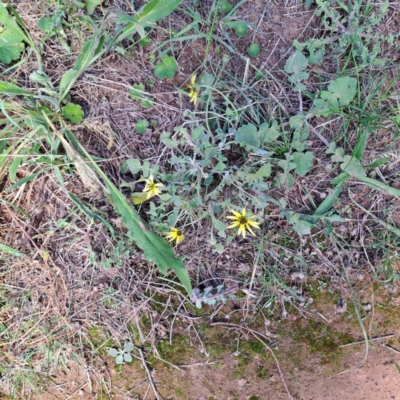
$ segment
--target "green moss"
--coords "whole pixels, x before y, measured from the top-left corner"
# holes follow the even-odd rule
[[[319,353],[322,358],[322,363],[326,364],[334,362],[342,355],[342,349],[338,346],[354,341],[353,337],[349,334],[340,332],[327,325],[325,322],[310,320],[308,320],[306,326],[303,320],[293,326],[293,339],[298,342],[301,342],[307,345],[308,350],[312,353]]]
[[[261,400],[259,396],[254,395],[250,397],[249,400]]]
[[[112,345],[112,340],[104,336],[104,333],[102,329],[98,327],[94,326],[95,327],[91,327],[88,331],[88,335],[92,344],[95,348],[98,353],[101,354],[105,353],[105,348],[107,347],[111,347]]]
[[[157,345],[157,349],[162,359],[163,359],[173,364],[180,364],[184,363],[191,357],[193,353],[193,349],[190,344],[190,341],[187,335],[181,335],[177,334],[174,335],[172,345],[171,345],[166,341],[160,341]]]

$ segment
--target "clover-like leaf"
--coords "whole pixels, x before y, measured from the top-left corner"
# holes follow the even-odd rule
[[[128,353],[132,352],[134,348],[134,344],[131,342],[127,342],[124,346],[124,352]]]
[[[107,352],[111,357],[115,358],[120,354],[118,350],[114,348],[107,348]]]
[[[143,119],[142,120],[138,120],[135,126],[138,134],[144,134],[146,131],[149,125],[149,122],[147,120]]]
[[[167,78],[173,78],[178,67],[176,62],[174,58],[170,56],[166,55],[165,55],[161,58],[161,62],[156,65],[154,69],[154,72],[156,76],[162,79]]]
[[[19,59],[21,54],[25,47],[22,41],[22,37],[17,33],[9,29],[5,29],[0,26],[0,62],[4,64],[9,64],[11,61]]]
[[[293,160],[296,165],[296,172],[301,176],[303,176],[307,174],[310,170],[313,165],[314,155],[312,152],[308,151],[304,153],[298,152],[294,152],[293,155]]]
[[[62,115],[69,120],[74,124],[79,124],[82,120],[83,119],[84,113],[81,106],[77,104],[72,103],[68,103],[66,106],[62,107]]]

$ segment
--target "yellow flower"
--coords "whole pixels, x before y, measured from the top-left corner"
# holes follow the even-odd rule
[[[191,100],[189,101],[191,102],[195,105],[197,104],[198,94],[199,94],[197,89],[196,86],[196,74],[193,74],[190,81],[190,85],[188,85],[189,91],[188,97],[189,96]]]
[[[166,234],[166,238],[171,242],[171,241],[175,241],[177,245],[182,241],[184,240],[184,235],[182,231],[180,229],[176,228],[171,228],[171,230],[170,232]]]
[[[146,184],[144,190],[143,188],[143,192],[148,192],[147,199],[149,199],[161,193],[161,190],[158,188],[165,186],[161,183],[155,183],[151,174],[148,179],[145,180]]]
[[[256,235],[255,234],[251,228],[252,227],[258,229],[260,229],[259,223],[252,220],[256,217],[254,216],[246,217],[246,210],[243,208],[241,213],[240,213],[233,210],[230,211],[234,214],[231,216],[227,216],[227,220],[228,219],[234,220],[234,222],[226,228],[230,229],[238,227],[238,235],[240,235],[241,234],[245,239],[246,235],[246,230],[248,230],[252,235]]]

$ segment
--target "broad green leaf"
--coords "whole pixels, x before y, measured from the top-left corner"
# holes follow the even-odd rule
[[[311,233],[311,229],[313,225],[309,222],[302,220],[299,219],[295,222],[294,227],[295,231],[297,232],[299,236],[309,235]]]
[[[143,95],[145,91],[145,88],[143,84],[136,84],[138,85],[133,85],[131,89],[129,89],[129,92],[133,100],[138,101],[143,99]]]
[[[125,163],[127,168],[131,173],[132,175],[136,175],[142,168],[142,166],[140,160],[136,159],[129,159],[125,161]]]
[[[134,344],[131,342],[127,342],[124,346],[124,350],[127,354],[128,353],[132,352],[134,348]]]
[[[21,95],[33,95],[30,92],[20,88],[18,86],[8,82],[0,81],[0,94],[4,94]]]
[[[271,125],[270,127],[268,123],[262,123],[259,128],[259,130],[257,134],[257,136],[259,136],[261,144],[262,143],[272,142],[276,140],[277,140],[280,135],[279,131],[276,127],[276,122],[274,121]]]
[[[266,177],[270,177],[271,173],[271,165],[270,163],[266,163],[254,174],[257,179],[261,179]]]
[[[238,143],[242,144],[246,144],[254,147],[258,147],[261,145],[257,136],[257,129],[255,125],[251,124],[247,124],[240,127],[239,127],[235,134],[235,139]]]
[[[292,54],[286,62],[284,68],[285,71],[290,74],[294,74],[296,75],[307,68],[308,64],[308,60],[307,59],[300,51],[296,51],[296,52]]]
[[[101,4],[101,0],[84,0],[84,1],[86,5],[87,14],[90,15],[92,15],[94,12],[96,7],[100,5]]]
[[[46,33],[48,33],[52,32],[55,26],[55,19],[50,17],[43,17],[39,19],[38,24],[38,28]]]
[[[109,355],[114,358],[115,358],[120,354],[118,350],[114,348],[108,348],[107,351],[108,355]]]
[[[82,121],[84,114],[83,110],[82,110],[81,106],[73,103],[68,103],[66,106],[62,107],[62,115],[69,120],[74,124],[78,124]]]
[[[343,163],[341,164],[341,168],[351,176],[353,176],[358,178],[362,178],[366,176],[365,170],[364,169],[360,161],[356,158],[352,156],[348,155],[345,155],[343,159]]]
[[[144,27],[149,26],[161,19],[169,15],[183,0],[152,0],[146,5],[136,18],[137,21]]]
[[[136,124],[135,123],[136,130],[138,134],[144,134],[146,131],[149,125],[149,122],[147,120],[143,119],[142,120],[138,120]]]
[[[356,84],[357,82],[355,78],[347,77],[341,77],[331,82],[328,86],[328,92],[325,91],[321,92],[321,98],[328,101],[333,111],[338,111],[340,106],[346,106],[350,104],[356,92]]]
[[[21,54],[25,47],[24,43],[22,42],[23,38],[16,32],[8,28],[4,28],[0,26],[0,63],[8,64],[12,61],[19,59]],[[0,25],[2,22],[0,20]]]
[[[308,151],[304,153],[301,153],[297,152],[293,153],[293,162],[295,163],[296,167],[296,172],[301,176],[303,176],[307,174],[310,170],[313,165],[314,155],[312,152]]]
[[[146,93],[144,93],[145,89],[143,84],[139,84],[137,85],[133,85],[133,86],[129,91],[131,98],[135,101],[140,101],[141,105],[146,108],[153,106],[154,102],[154,98],[148,97],[147,98]]]
[[[170,56],[166,55],[164,55],[161,59],[161,63],[159,63],[155,66],[154,71],[155,75],[160,78],[162,79],[167,78],[173,78],[178,67],[174,58]]]

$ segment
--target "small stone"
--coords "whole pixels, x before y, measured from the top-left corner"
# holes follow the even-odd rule
[[[246,379],[241,378],[241,379],[238,380],[238,386],[240,387],[244,387],[246,384],[247,383]]]

